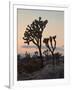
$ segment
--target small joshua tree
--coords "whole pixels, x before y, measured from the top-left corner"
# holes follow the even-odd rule
[[[43,42],[44,42],[46,46],[49,50],[51,53],[53,57],[53,66],[54,64],[54,52],[56,48],[56,35],[52,37],[51,35],[49,38],[44,38]]]
[[[35,51],[35,56],[38,56],[38,51]]]
[[[44,50],[43,54],[46,56],[48,56],[48,51],[50,50],[46,49],[48,50]]]
[[[39,51],[40,57],[42,64],[43,67],[42,53],[41,51],[42,43],[42,34],[45,28],[47,23],[48,23],[48,20],[45,20],[43,21],[40,16],[38,20],[36,19],[33,21],[31,25],[27,25],[26,31],[25,31],[23,39],[25,42],[23,43],[27,43],[29,46],[30,41],[31,42],[35,45],[36,45]]]

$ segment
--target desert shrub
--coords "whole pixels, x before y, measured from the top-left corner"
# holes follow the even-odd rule
[[[40,69],[41,65],[41,62],[39,61],[34,60],[30,60],[29,62],[23,65],[24,70],[28,73],[31,73]]]
[[[41,61],[39,60],[40,61],[33,60],[28,61],[30,62],[24,63],[18,63],[18,73],[20,73],[20,74],[24,72],[29,73],[35,72],[36,71],[40,69],[41,67]]]
[[[21,74],[23,72],[22,65],[19,61],[17,65],[17,70],[18,74]]]

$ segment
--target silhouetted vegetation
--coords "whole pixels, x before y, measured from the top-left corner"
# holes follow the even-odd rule
[[[26,30],[25,30],[23,38],[24,42],[25,43],[29,45],[31,41],[36,47],[37,47],[39,51],[37,51],[33,52],[33,55],[29,55],[31,54],[26,51],[24,55],[25,56],[17,55],[17,59],[18,63],[17,61],[18,80],[24,80],[39,79],[51,79],[60,78],[64,78],[64,57],[61,53],[57,52],[55,52],[56,48],[56,34],[55,36],[51,36],[48,38],[43,38],[43,43],[44,43],[46,47],[44,51],[42,53],[41,47],[42,49],[42,35],[47,23],[48,23],[48,20],[44,20],[44,22],[41,18],[40,16],[38,20],[36,19],[33,21],[31,25],[27,25]]]
[[[41,61],[40,58],[38,59],[38,57],[35,56],[35,57],[31,57],[29,56],[29,57],[27,57],[28,56],[27,51],[26,54],[25,54],[26,56],[22,58],[19,57],[20,55],[19,54],[17,60],[18,60],[18,71],[19,73],[22,73],[23,71],[28,73],[31,73],[38,70],[41,68]],[[37,52],[36,53],[37,53]],[[37,59],[38,59],[38,60]]]
[[[18,73],[18,81],[20,79],[21,81],[20,77],[21,78],[23,74],[24,76],[22,77],[25,79],[27,79],[25,78],[24,78],[26,74],[27,77],[28,74],[32,74],[34,72],[42,70],[41,67],[41,61],[39,56],[38,55],[38,52],[35,52],[36,55],[37,53],[37,55],[34,56],[34,54],[32,58],[31,56],[27,57],[25,57],[27,56],[23,57],[19,55],[18,56],[17,60],[18,60],[17,66],[18,68],[17,67]],[[59,78],[63,78],[64,76],[64,67],[60,65],[63,65],[64,61],[63,63],[64,59],[64,58],[60,53],[56,53],[54,54],[55,56],[54,55],[55,59],[54,59],[56,62],[56,70],[51,71],[49,74],[51,76],[47,76],[49,79],[56,78],[54,77]],[[46,53],[43,57],[43,64],[45,68],[47,65],[48,65],[52,66],[50,68],[52,67],[53,69],[53,66],[50,65],[52,65],[52,58],[53,60],[52,55],[48,55],[47,52],[43,52]],[[57,67],[61,68],[62,69],[57,69]],[[31,78],[27,78],[28,79],[29,79]],[[49,68],[47,69],[49,70]]]
[[[42,68],[43,66],[42,54],[41,50],[42,42],[42,34],[45,28],[47,23],[48,23],[48,20],[45,20],[43,21],[40,16],[38,21],[36,18],[32,23],[31,25],[27,25],[26,32],[25,30],[24,37],[23,38],[25,42],[23,43],[27,43],[29,45],[30,42],[32,42],[36,45],[39,50],[40,56],[42,63]]]
[[[53,57],[53,65],[55,65],[54,56],[54,52],[56,48],[56,35],[52,37],[51,35],[49,38],[45,38],[43,41],[48,49],[51,53]]]

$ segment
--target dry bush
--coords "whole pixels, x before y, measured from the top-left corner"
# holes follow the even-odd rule
[[[25,63],[18,63],[18,73],[26,72],[27,73],[31,73],[36,71],[40,69],[41,67],[41,63],[39,59],[39,61],[35,60],[30,60],[29,62]]]

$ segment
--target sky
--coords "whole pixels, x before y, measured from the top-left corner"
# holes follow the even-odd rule
[[[42,40],[43,38],[47,38],[47,37],[56,35],[57,36],[56,40],[57,42],[57,46],[59,49],[64,47],[64,13],[65,12],[61,11],[56,10],[58,11],[52,10],[29,10],[25,9],[27,10],[23,9],[19,9],[18,7],[17,12],[17,52],[22,54],[26,52],[26,51],[30,53],[35,52],[33,51],[38,51],[37,47],[32,43],[31,42],[29,46],[26,44],[25,44],[23,39],[22,39],[24,35],[24,33],[28,24],[29,26],[33,21],[34,20],[39,18],[37,17],[42,17],[42,20],[46,20],[47,18],[48,22],[45,29],[44,30],[42,36],[43,36]],[[43,44],[42,44],[43,46],[45,45]],[[46,48],[41,48],[44,49]]]

